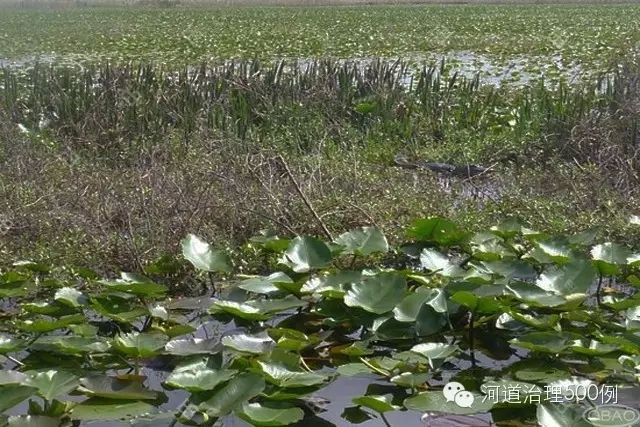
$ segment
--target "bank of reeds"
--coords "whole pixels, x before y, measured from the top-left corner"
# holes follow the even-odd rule
[[[449,136],[467,133],[480,140],[501,137],[518,141],[543,137],[556,145],[565,143],[576,125],[588,117],[614,114],[628,97],[629,75],[619,72],[579,87],[561,83],[551,88],[543,82],[517,89],[480,84],[480,76],[470,79],[444,74],[445,64],[423,67],[410,76],[408,63],[376,60],[366,64],[321,60],[288,64],[283,61],[268,65],[252,62],[234,62],[212,68],[204,64],[197,68],[176,71],[145,64],[116,66],[107,63],[79,69],[59,66],[37,65],[26,70],[4,69],[1,102],[14,121],[34,132],[49,132],[68,149],[86,151],[92,156],[109,158],[118,153],[134,156],[147,155],[165,141],[168,134],[182,133],[186,145],[194,132],[211,130],[243,140],[279,139],[289,149],[303,153],[316,152],[329,143],[348,150],[363,143],[374,132],[380,139],[445,141]],[[356,132],[357,138],[343,136],[345,128]]]
[[[444,73],[446,63],[419,69],[408,78],[409,64],[376,60],[362,65],[321,60],[297,64],[240,62],[177,71],[150,65],[93,65],[82,69],[41,65],[26,69],[4,69],[0,94],[0,253],[46,256],[67,264],[91,264],[105,272],[119,268],[139,271],[150,260],[166,252],[174,253],[181,238],[190,231],[219,242],[237,243],[268,227],[282,234],[306,233],[321,234],[323,225],[338,231],[375,222],[392,236],[396,226],[422,216],[443,215],[470,225],[488,225],[515,213],[541,228],[564,233],[594,225],[627,238],[634,238],[624,224],[628,216],[638,212],[638,121],[640,114],[637,78],[640,74],[633,62],[602,79],[579,86],[536,84],[518,89],[483,85],[479,77],[469,79]],[[388,166],[398,150],[425,160],[461,162],[473,161],[492,166],[500,197],[461,200],[454,192],[442,189],[430,173],[406,171]],[[280,154],[287,158],[287,167],[277,160]]]

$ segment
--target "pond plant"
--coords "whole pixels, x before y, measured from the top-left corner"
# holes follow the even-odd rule
[[[557,426],[592,425],[581,415],[604,397],[606,387],[637,388],[640,373],[640,251],[614,242],[596,242],[592,229],[575,235],[554,236],[532,230],[515,218],[485,230],[471,234],[445,218],[431,217],[416,221],[406,229],[406,243],[392,247],[377,227],[359,227],[327,241],[311,236],[285,238],[265,233],[249,240],[242,250],[262,254],[270,270],[264,275],[238,275],[230,254],[190,233],[182,242],[182,259],[191,264],[215,292],[210,296],[169,298],[169,287],[140,274],[123,272],[120,278],[99,280],[89,270],[79,270],[73,283],[51,277],[51,266],[24,260],[0,275],[0,294],[3,306],[0,334],[0,426],[69,426],[96,420],[119,420],[138,425],[213,425],[233,415],[255,426],[306,425],[322,417],[323,407],[314,396],[340,377],[365,376],[372,380],[366,393],[347,402],[342,417],[356,424],[376,417],[387,426],[389,413],[412,410],[437,416],[468,417],[488,411],[496,424]],[[460,383],[473,404],[459,406],[442,391],[446,382]],[[159,410],[172,393],[185,393],[180,407]],[[161,386],[153,387],[145,374],[151,369],[165,372]],[[206,324],[219,326],[220,333],[202,337]],[[541,390],[555,390],[563,399],[552,399]],[[11,409],[26,401],[20,414]],[[488,424],[478,418],[475,425]]]

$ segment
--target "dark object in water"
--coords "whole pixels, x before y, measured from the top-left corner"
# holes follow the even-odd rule
[[[437,173],[447,175],[464,178],[470,178],[491,172],[490,169],[482,166],[472,164],[462,165],[455,165],[446,163],[418,161],[416,162],[409,162],[407,158],[401,155],[396,155],[394,158],[394,163],[398,166],[409,169],[413,169],[422,168],[430,170]]]

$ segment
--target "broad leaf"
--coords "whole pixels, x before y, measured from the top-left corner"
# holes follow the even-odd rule
[[[285,403],[269,402],[265,403],[243,403],[240,407],[235,410],[235,414],[240,418],[255,426],[265,427],[270,426],[282,426],[291,425],[296,423],[304,418],[304,410]]]
[[[331,251],[327,245],[321,241],[315,238],[306,236],[302,237],[299,236],[292,240],[287,250],[284,255],[284,259],[289,266],[296,272],[307,272],[311,270],[326,267],[331,263],[333,257]]]
[[[229,272],[232,270],[231,265],[231,261],[228,255],[224,252],[214,248],[193,234],[189,234],[181,243],[183,256],[194,265],[197,269],[209,272]]]
[[[345,247],[346,249],[343,253],[361,255],[366,256],[377,252],[386,253],[389,249],[388,243],[384,235],[381,230],[375,227],[362,227],[340,235],[334,242]]]
[[[383,273],[376,276],[366,278],[360,282],[354,283],[345,295],[344,301],[347,306],[354,307],[360,307],[367,311],[379,314],[383,314],[390,311],[403,300],[406,289],[406,282],[404,278],[396,274],[389,274]]]

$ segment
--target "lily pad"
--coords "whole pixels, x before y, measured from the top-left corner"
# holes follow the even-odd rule
[[[209,272],[229,272],[232,270],[230,257],[224,252],[214,248],[193,234],[189,234],[181,243],[183,256],[194,265],[197,269]]]

